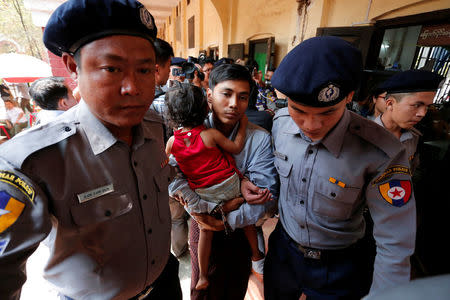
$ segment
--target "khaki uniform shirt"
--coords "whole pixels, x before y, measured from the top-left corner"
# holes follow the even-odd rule
[[[61,293],[75,299],[126,299],[137,295],[160,275],[169,257],[170,245],[170,218],[167,189],[169,181],[169,171],[162,138],[162,120],[155,114],[148,112],[142,123],[135,127],[132,147],[116,139],[90,111],[84,101],[50,123],[32,129],[0,146],[0,156],[9,161],[35,183],[36,198],[22,201],[25,206],[15,222],[0,230],[0,239],[9,241],[0,258],[0,281],[4,288],[0,288],[0,299],[14,298],[23,283],[18,265],[26,259],[50,231],[49,222],[51,218],[55,232],[54,241],[51,245],[51,253],[44,275]]]
[[[416,227],[416,208],[412,189],[407,157],[399,141],[390,133],[376,124],[356,114],[346,110],[337,125],[320,141],[313,142],[302,132],[289,115],[287,108],[283,108],[275,115],[273,130],[275,165],[279,173],[280,181],[279,214],[283,227],[292,239],[303,246],[319,249],[340,249],[348,247],[364,236],[365,222],[363,216],[363,209],[367,204],[375,225],[373,232],[377,247],[371,291],[409,281],[410,275],[410,257],[414,251]]]

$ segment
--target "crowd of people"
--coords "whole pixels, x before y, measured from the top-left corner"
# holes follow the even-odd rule
[[[251,60],[244,63],[227,58],[216,61],[206,57],[176,58],[170,44],[156,37],[157,29],[152,15],[139,2],[132,0],[68,0],[53,12],[44,31],[44,43],[51,52],[61,57],[70,76],[77,81],[77,89],[72,92],[63,79],[54,77],[37,80],[30,87],[31,98],[42,109],[37,118],[38,124],[0,145],[0,299],[18,299],[26,276],[25,261],[52,230],[51,253],[43,276],[59,291],[61,299],[182,299],[178,271],[178,258],[189,250],[191,257],[191,299],[244,299],[251,272],[263,283],[265,299],[358,299],[409,282],[416,235],[416,206],[412,177],[418,163],[417,149],[421,133],[413,127],[423,119],[431,105],[442,77],[432,72],[413,70],[398,73],[377,87],[368,99],[367,105],[356,114],[349,109],[361,79],[362,67],[361,51],[338,37],[315,37],[303,41],[286,55],[276,69],[267,69],[263,78],[259,65]],[[17,133],[25,127],[24,112],[11,101],[4,99],[10,121]],[[260,226],[269,218],[277,218],[277,224],[265,249]]]

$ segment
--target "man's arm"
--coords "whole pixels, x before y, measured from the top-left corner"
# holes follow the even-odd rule
[[[370,293],[385,288],[408,282],[410,279],[410,257],[414,252],[416,229],[416,208],[414,196],[412,192],[412,184],[410,175],[402,173],[393,173],[392,177],[377,182],[377,178],[383,178],[384,169],[368,185],[366,193],[367,202],[374,224],[373,234],[376,241],[377,251],[374,266],[373,280]],[[392,160],[388,166],[404,166],[406,171],[409,166],[406,156],[403,151],[396,158]]]
[[[22,286],[26,280],[26,271],[25,267],[28,257],[35,251],[39,244],[48,234],[51,228],[51,224],[47,206],[47,201],[45,195],[25,176],[0,159],[0,175],[3,179],[0,183],[0,288],[0,299],[20,299],[21,290]],[[20,187],[11,183],[20,181]],[[19,188],[27,186],[26,190]]]
[[[257,186],[261,188],[268,188],[272,194],[274,199],[278,199],[279,187],[278,175],[274,165],[274,160],[270,135],[266,132],[258,129],[250,129],[256,131],[248,136],[248,140],[244,149],[239,155],[235,156],[236,163],[240,171],[251,181]],[[241,228],[249,225],[254,224],[268,212],[276,210],[277,201],[268,201],[263,204],[254,204],[244,203],[236,210],[228,213],[227,220],[232,229]]]

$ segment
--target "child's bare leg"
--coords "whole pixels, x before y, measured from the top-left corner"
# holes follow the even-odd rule
[[[244,227],[244,232],[249,243],[251,248],[252,256],[252,261],[255,261],[260,260],[265,257],[264,253],[261,252],[258,247],[258,242],[257,233],[255,225],[251,225]]]
[[[198,255],[199,270],[200,274],[199,275],[199,279],[195,288],[197,290],[202,290],[207,288],[209,284],[208,277],[207,278],[208,272],[209,260],[211,252],[211,248],[213,233],[212,231],[201,229],[199,234]]]

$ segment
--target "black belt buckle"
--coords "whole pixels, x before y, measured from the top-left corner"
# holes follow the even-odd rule
[[[320,260],[321,258],[322,253],[321,250],[309,248],[304,247],[298,244],[297,246],[299,250],[303,253],[305,258],[315,259],[316,260]]]

